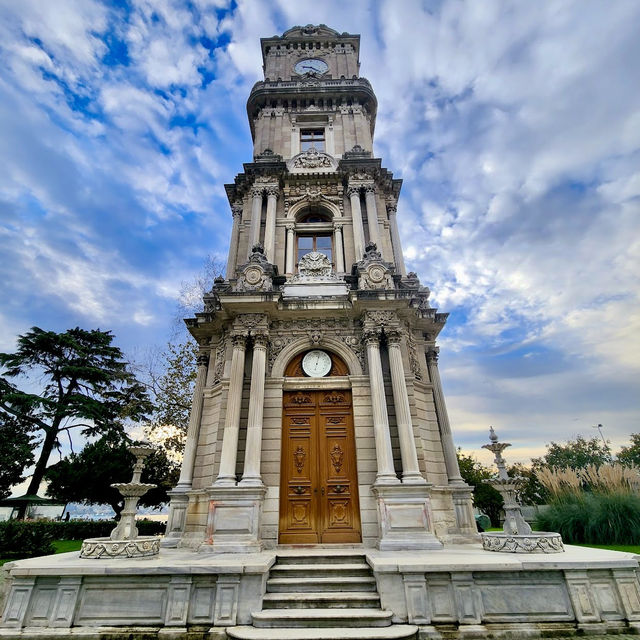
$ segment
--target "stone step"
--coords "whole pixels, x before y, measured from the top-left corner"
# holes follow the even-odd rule
[[[258,612],[252,613],[253,626],[259,628],[301,628],[312,627],[316,628],[329,627],[385,627],[390,626],[393,615],[392,611],[385,611],[378,609],[366,608],[362,609],[269,609]]]
[[[287,564],[283,565],[277,564],[272,567],[269,574],[275,578],[286,577],[312,577],[318,574],[328,577],[367,576],[371,575],[371,569],[369,565],[365,563],[352,563],[348,564]]]
[[[330,555],[316,555],[312,554],[306,555],[293,554],[291,555],[278,553],[276,559],[277,565],[290,564],[339,564],[362,563],[366,564],[366,560],[364,554],[342,554],[335,552]]]
[[[266,593],[263,599],[263,609],[312,608],[380,608],[380,599],[378,593],[370,591],[371,592],[324,592]]]
[[[412,625],[392,625],[388,627],[359,628],[349,627],[301,628],[286,628],[270,629],[247,626],[227,627],[226,632],[229,637],[235,640],[416,640],[418,628]]]
[[[272,593],[293,593],[359,591],[377,591],[375,578],[371,576],[322,577],[320,576],[314,576],[313,578],[295,577],[269,578],[267,581],[267,592]]]

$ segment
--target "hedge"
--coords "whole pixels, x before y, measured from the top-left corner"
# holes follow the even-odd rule
[[[76,540],[99,537],[108,537],[115,526],[115,520],[89,521],[74,520],[66,521],[27,521],[11,520],[0,522],[0,557],[29,557],[52,554],[54,550],[51,544],[52,540]],[[137,527],[140,535],[157,535],[165,533],[166,524],[162,522],[146,520],[137,520]]]

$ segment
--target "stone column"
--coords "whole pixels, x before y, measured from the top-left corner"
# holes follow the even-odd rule
[[[254,339],[249,408],[248,415],[246,448],[245,453],[243,476],[240,485],[262,486],[263,484],[260,473],[263,418],[267,343],[267,334],[256,334]]]
[[[389,218],[391,235],[394,260],[397,272],[403,276],[406,276],[406,268],[403,256],[401,242],[397,222],[397,205],[394,203],[387,203],[387,210]]]
[[[259,242],[262,207],[263,189],[261,188],[254,188],[251,193],[252,197],[252,204],[250,230],[249,237],[248,256],[252,255],[251,254],[252,247]]]
[[[377,472],[375,484],[395,484],[399,482],[394,469],[388,418],[380,353],[379,341],[380,335],[379,331],[370,329],[365,331],[364,340],[366,344],[369,372],[372,405],[373,423],[377,463]]]
[[[191,408],[181,470],[179,479],[176,489],[186,491],[191,489],[195,457],[198,443],[203,403],[203,392],[206,381],[209,359],[209,354],[202,351],[198,355],[197,360],[198,368]]]
[[[380,241],[379,223],[378,218],[375,194],[375,185],[367,185],[365,188],[365,195],[367,214],[369,233],[369,241],[373,242],[377,245],[378,249],[382,251],[382,247]]]
[[[276,218],[276,207],[279,194],[279,190],[277,186],[272,186],[267,188],[267,205],[265,227],[264,247],[266,256],[268,261],[273,264],[275,261],[275,240]]]
[[[355,263],[363,259],[365,243],[364,242],[364,233],[360,202],[360,191],[359,187],[349,186],[347,192],[350,198],[354,239],[355,257]]]
[[[439,374],[438,365],[438,352],[436,348],[430,346],[426,353],[427,364],[430,380],[432,384],[435,408],[439,426],[446,469],[450,484],[465,484],[460,474],[455,445],[453,439],[451,431]]]
[[[286,261],[285,270],[287,274],[293,274],[294,270],[294,257],[295,249],[294,245],[295,237],[294,231],[296,226],[292,223],[288,223],[286,226],[287,233],[286,254]]]
[[[214,485],[236,485],[236,465],[242,395],[246,341],[246,336],[242,334],[235,334],[232,336],[233,350],[231,368],[228,393],[227,408],[223,437],[220,466],[218,476]]]
[[[243,208],[241,203],[237,204],[233,204],[232,209],[233,223],[226,272],[226,279],[234,278],[237,264],[237,256],[239,232]]]
[[[419,470],[410,410],[401,351],[400,347],[401,335],[399,331],[388,331],[387,336],[392,385],[402,463],[402,478],[404,483],[422,484],[426,482]]]
[[[336,261],[335,261],[337,273],[342,273],[345,271],[344,256],[344,251],[342,233],[342,223],[334,223],[334,240]]]

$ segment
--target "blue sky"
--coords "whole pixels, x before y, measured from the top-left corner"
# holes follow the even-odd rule
[[[405,180],[398,212],[407,263],[432,290],[432,301],[451,315],[441,340],[441,371],[457,443],[485,460],[488,425],[513,444],[510,460],[543,452],[545,442],[598,434],[591,426],[602,422],[605,435],[617,445],[639,430],[640,316],[639,312],[640,230],[640,4],[634,1],[483,2],[394,0],[371,2],[172,0],[0,0],[0,277],[4,287],[0,305],[0,350],[12,350],[15,336],[34,325],[59,331],[76,325],[114,330],[119,346],[133,355],[166,341],[182,283],[193,278],[208,255],[225,259],[231,218],[223,188],[253,155],[244,103],[261,70],[259,40],[297,24],[324,23],[338,30],[361,34],[361,73],[373,83],[379,102],[375,149],[386,167]]]

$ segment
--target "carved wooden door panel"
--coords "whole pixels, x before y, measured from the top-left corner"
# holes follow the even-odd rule
[[[300,391],[284,393],[284,399],[279,542],[287,544],[361,542],[355,449],[350,391]]]

